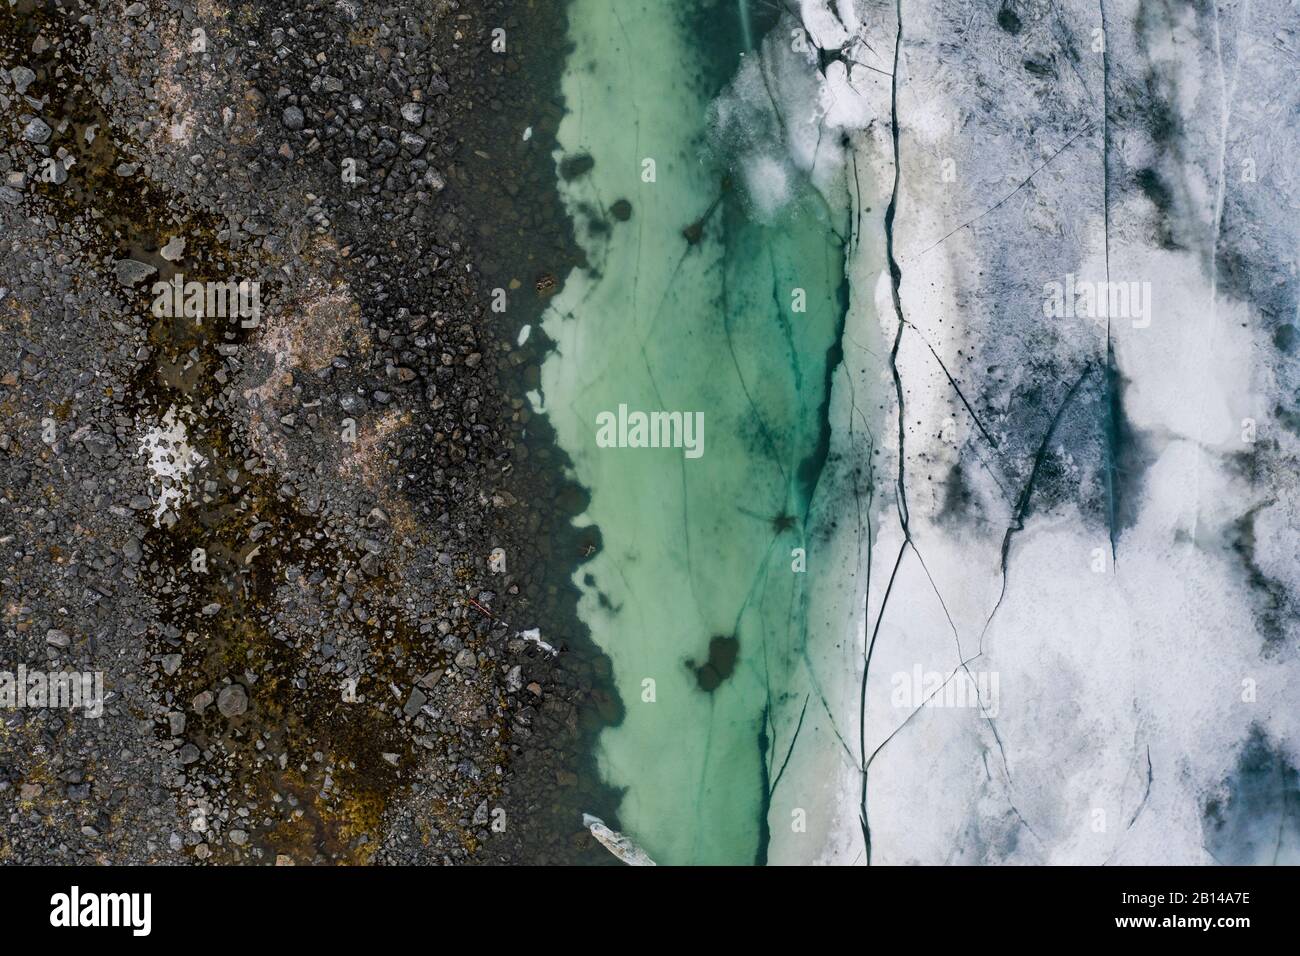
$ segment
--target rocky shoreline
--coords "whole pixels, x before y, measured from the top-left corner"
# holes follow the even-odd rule
[[[562,5],[293,3],[19,3],[0,11],[0,92],[8,119],[0,166],[0,309],[3,519],[0,528],[0,666],[103,672],[106,701],[101,719],[45,708],[0,711],[0,863],[433,863],[613,861],[581,826],[584,809],[611,817],[614,800],[596,782],[590,744],[601,723],[620,719],[603,661],[577,623],[569,575],[598,544],[568,527],[584,501],[525,399],[548,343],[536,332],[519,340],[577,257],[552,185],[557,73],[563,63]],[[258,315],[160,316],[157,282],[256,289]],[[505,289],[506,311],[493,311],[495,289]]]

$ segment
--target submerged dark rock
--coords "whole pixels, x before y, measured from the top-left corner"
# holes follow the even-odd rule
[[[999,11],[997,17],[997,22],[999,27],[1009,34],[1016,35],[1020,33],[1022,28],[1022,23],[1020,17],[1010,7],[1004,6]]]
[[[734,636],[715,636],[710,640],[707,659],[703,664],[687,663],[695,673],[700,689],[711,694],[734,673],[739,654],[739,639]]]
[[[572,180],[584,175],[594,168],[595,160],[591,155],[584,153],[564,158],[560,164],[560,174],[564,180]]]
[[[1206,850],[1222,865],[1294,865],[1300,858],[1300,775],[1281,747],[1273,743],[1260,728],[1255,728],[1242,747],[1235,770],[1224,782],[1221,792],[1205,800],[1202,823]]]

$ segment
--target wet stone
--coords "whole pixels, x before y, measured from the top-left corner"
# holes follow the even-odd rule
[[[170,262],[174,262],[180,259],[184,252],[186,245],[186,238],[179,236],[174,236],[161,248],[160,253],[163,258]]]
[[[220,713],[227,718],[239,716],[247,710],[248,700],[246,692],[240,684],[231,684],[222,690],[217,699],[217,706]]]
[[[16,90],[20,95],[25,94],[29,86],[35,79],[35,73],[26,67],[21,66],[17,66],[10,71],[10,77]]]
[[[403,132],[400,137],[400,141],[403,148],[413,155],[419,155],[425,148],[428,142],[425,138],[418,135],[407,132]]]
[[[50,137],[52,133],[51,127],[38,117],[33,117],[26,124],[23,131],[23,138],[27,141],[36,144],[45,143]]]
[[[116,277],[121,286],[132,287],[155,274],[157,270],[151,265],[132,259],[122,259],[115,262],[114,267]]]
[[[417,714],[427,701],[427,696],[417,688],[413,688],[403,709],[403,713],[408,717],[413,717]]]

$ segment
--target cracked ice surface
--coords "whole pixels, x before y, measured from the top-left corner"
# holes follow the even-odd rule
[[[841,161],[862,171],[853,215],[862,225],[848,269],[854,287],[842,368],[834,381],[832,458],[879,444],[869,494],[844,474],[827,486],[820,508],[870,511],[848,653],[823,649],[826,698],[835,710],[839,797],[828,821],[791,835],[787,808],[772,805],[773,859],[866,860],[881,863],[1268,863],[1300,859],[1300,822],[1294,814],[1297,754],[1297,461],[1297,194],[1294,66],[1300,39],[1286,3],[1069,3],[803,2],[802,15],[820,50],[820,114],[851,138]],[[1065,315],[1050,309],[1052,289],[1117,290],[1134,293],[1125,308],[1101,310],[1083,298]],[[817,806],[816,755],[797,754],[786,775]],[[976,700],[950,691],[957,685],[979,688]]]
[[[828,439],[827,398],[843,316],[844,260],[840,241],[849,223],[844,158],[836,139],[785,106],[814,103],[819,89],[811,63],[774,37],[763,55],[697,69],[705,48],[690,19],[635,0],[576,0],[568,22],[575,51],[563,82],[569,111],[559,129],[560,158],[586,154],[592,163],[560,187],[589,263],[569,275],[542,322],[556,349],[542,369],[540,394],[576,477],[592,494],[583,520],[598,526],[602,544],[577,575],[579,612],[608,657],[626,711],[622,722],[602,732],[597,753],[602,776],[625,793],[610,826],[659,863],[750,863],[766,859],[768,805],[789,817],[795,792],[793,745],[835,759],[835,750],[819,747],[831,707],[805,671],[812,647],[836,641],[842,613],[830,614],[810,582],[838,583],[822,545],[830,531],[809,505],[821,488]],[[596,441],[599,417],[622,407],[703,414],[708,445],[697,460],[669,448],[611,448]],[[622,199],[631,213],[618,225],[606,211]],[[817,556],[808,573],[796,569],[810,551]]]

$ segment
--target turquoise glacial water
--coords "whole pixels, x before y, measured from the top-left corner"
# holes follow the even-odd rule
[[[605,781],[624,790],[617,825],[661,864],[763,863],[768,856],[770,795],[811,692],[802,662],[844,625],[821,614],[812,625],[817,563],[828,551],[812,547],[811,507],[829,447],[828,401],[848,301],[842,239],[849,227],[848,202],[828,201],[796,176],[789,182],[794,199],[775,215],[755,215],[748,189],[744,130],[710,131],[710,107],[741,63],[746,30],[759,30],[759,18],[730,5],[644,0],[574,0],[568,18],[573,49],[562,87],[568,111],[559,131],[560,188],[589,263],[569,276],[543,320],[556,348],[543,367],[538,397],[592,502],[581,520],[598,526],[604,546],[579,572],[580,613],[611,661],[627,717],[600,737],[598,759]],[[600,447],[598,416],[628,411],[703,413],[703,453],[696,459],[679,447]]]

